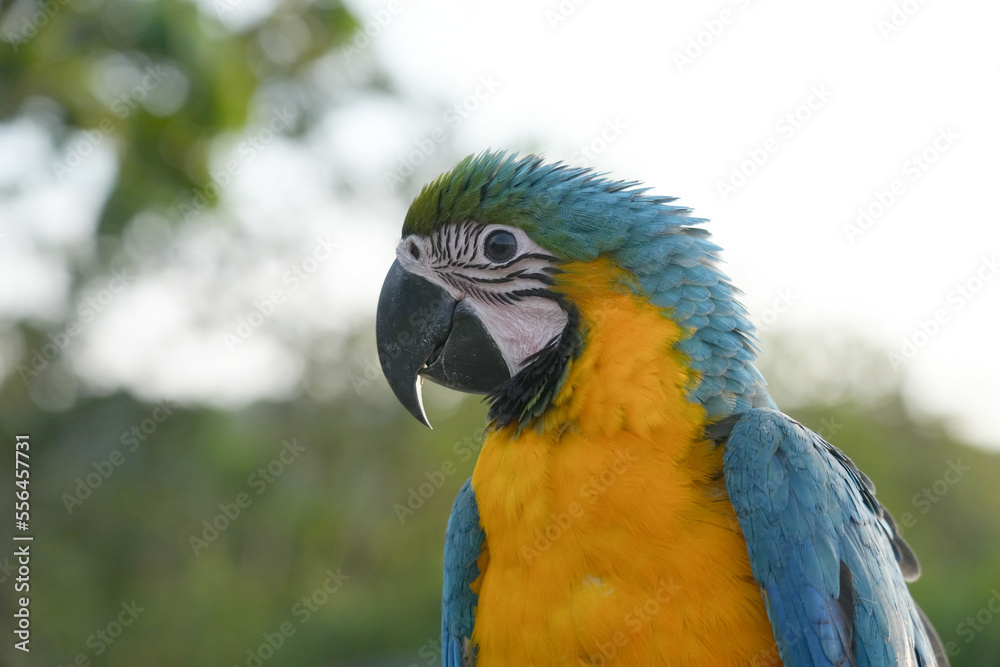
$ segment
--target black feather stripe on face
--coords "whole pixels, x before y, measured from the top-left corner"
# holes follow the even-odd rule
[[[526,252],[499,264],[483,260],[479,245],[488,226],[471,221],[466,222],[442,227],[430,237],[432,262],[431,267],[444,282],[465,293],[474,294],[502,302],[509,302],[511,297],[525,290],[537,287],[536,282],[548,287],[554,283],[551,275],[559,270],[554,266],[521,266],[522,264],[544,262],[555,264],[559,262],[559,258],[540,252]],[[488,285],[496,286],[509,285],[515,289],[507,290],[476,288]],[[477,276],[471,272],[482,272]]]

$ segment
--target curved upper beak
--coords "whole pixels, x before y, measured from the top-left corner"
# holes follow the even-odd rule
[[[397,260],[392,265],[385,279],[379,299],[376,320],[376,335],[381,367],[397,399],[422,423],[430,427],[422,402],[421,383],[423,376],[449,388],[472,393],[488,393],[511,377],[503,354],[472,308],[463,300],[456,300],[444,289],[405,270]]]

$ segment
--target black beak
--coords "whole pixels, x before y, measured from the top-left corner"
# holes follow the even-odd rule
[[[487,394],[510,378],[508,367],[498,346],[465,300],[457,301],[444,289],[408,272],[395,260],[387,275],[379,299],[376,322],[376,336],[381,366],[391,388],[402,405],[422,423],[430,427],[422,404],[421,381],[425,377],[452,389],[472,393]]]

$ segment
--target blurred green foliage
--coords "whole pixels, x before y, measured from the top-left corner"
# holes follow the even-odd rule
[[[398,407],[382,381],[368,382],[360,365],[352,369],[354,384],[333,400],[319,404],[306,400],[257,406],[237,412],[145,405],[122,394],[80,402],[67,413],[51,416],[33,407],[16,386],[6,385],[0,410],[1,437],[11,442],[15,432],[32,434],[35,544],[33,613],[36,617],[38,665],[68,664],[79,653],[94,659],[101,637],[87,639],[116,619],[122,603],[134,601],[145,610],[95,664],[248,665],[248,650],[255,650],[286,621],[295,629],[267,665],[347,664],[374,656],[436,651],[444,522],[457,489],[471,472],[480,443],[483,410],[464,404],[429,432]],[[7,498],[13,491],[8,474],[1,484]],[[302,452],[290,456],[284,443],[291,443]],[[10,448],[4,448],[4,470],[9,470]],[[342,588],[324,598],[323,586]]]
[[[20,2],[12,5],[3,18],[0,34],[6,42],[0,49],[0,119],[24,113],[25,103],[39,98],[57,101],[64,126],[63,140],[73,128],[96,130],[115,145],[119,155],[119,178],[101,218],[101,232],[118,233],[138,211],[175,207],[178,197],[210,183],[208,157],[213,140],[226,131],[240,131],[247,123],[257,94],[263,91],[288,92],[282,105],[299,106],[303,100],[294,95],[295,85],[314,61],[348,39],[357,25],[341,3],[288,0],[277,3],[273,11],[239,32],[226,28],[223,19],[234,14],[241,0],[213,0],[200,5],[184,0],[95,0],[72,2],[50,0],[44,3]]]
[[[246,665],[437,664],[442,536],[453,496],[474,466],[485,410],[477,401],[428,388],[427,401],[436,430],[426,431],[398,406],[379,375],[371,330],[362,330],[321,366],[339,388],[321,401],[304,391],[287,400],[229,412],[191,405],[146,404],[124,393],[82,397],[65,410],[50,413],[35,401],[16,372],[8,375],[0,388],[0,469],[12,470],[14,434],[31,434],[34,544],[32,566],[33,653],[24,657],[4,641],[0,653],[2,664],[69,665],[81,655],[97,665]],[[294,135],[316,119],[319,107],[387,86],[376,71],[339,82],[332,96],[318,93],[309,67],[350,40],[359,26],[340,2],[279,1],[259,19],[235,28],[224,21],[231,0],[195,4],[179,0],[77,0],[0,4],[0,122],[45,110],[56,142],[95,127],[115,146],[119,172],[101,214],[97,235],[117,240],[140,212],[156,211],[180,226],[179,204],[211,183],[209,156],[214,141],[253,125],[253,116],[279,103],[295,108]],[[921,559],[926,573],[912,588],[954,654],[954,665],[1000,665],[1000,621],[988,606],[1000,583],[997,556],[1000,551],[1000,457],[972,448],[908,413],[895,385],[872,397],[842,392],[832,401],[809,400],[790,412],[843,448],[878,485],[880,497],[896,516]],[[69,256],[73,294],[110,267],[108,257],[100,253]],[[175,88],[158,101],[141,83],[150,67],[172,71]],[[0,614],[10,620],[11,557],[7,546],[0,554]],[[21,353],[66,323],[15,322],[27,342]],[[798,372],[794,356],[777,352],[784,378]],[[12,475],[0,478],[0,498],[12,498]],[[0,521],[0,542],[9,545],[11,526]]]
[[[254,665],[250,656],[287,621],[295,631],[264,665],[436,664],[443,533],[452,498],[471,471],[480,445],[484,409],[475,398],[460,399],[431,387],[426,397],[435,430],[425,429],[397,405],[381,378],[366,372],[375,355],[368,330],[343,351],[342,366],[347,381],[333,398],[319,403],[307,398],[228,412],[205,409],[147,405],[121,394],[85,401],[58,415],[43,413],[8,382],[0,402],[0,437],[9,444],[17,431],[32,434],[35,540],[33,579],[39,665],[68,664],[78,653],[93,658],[102,641],[90,637],[116,619],[122,604],[134,601],[144,610],[94,664]],[[844,449],[872,479],[920,558],[925,573],[912,589],[953,652],[955,665],[993,666],[1000,660],[1000,625],[981,625],[1000,582],[996,556],[1000,551],[1000,531],[994,509],[1000,505],[1000,457],[958,442],[934,424],[918,424],[895,392],[872,404],[843,403],[803,406],[791,413]],[[346,577],[339,588],[306,616],[301,601],[321,591],[329,573]],[[288,441],[303,449],[295,458],[278,464]],[[1,492],[9,498],[11,481],[5,474]],[[4,469],[9,469],[10,448],[3,448]],[[236,503],[240,493],[250,498],[243,508]]]

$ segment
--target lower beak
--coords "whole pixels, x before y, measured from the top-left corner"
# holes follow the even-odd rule
[[[507,364],[499,348],[469,304],[464,300],[456,300],[446,290],[405,270],[397,260],[393,263],[384,282],[379,300],[376,321],[376,336],[381,366],[391,388],[402,405],[422,423],[430,427],[422,402],[421,381],[424,377],[450,388],[471,393],[487,394],[511,377]]]

